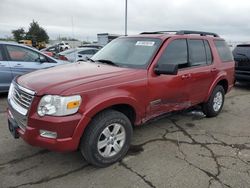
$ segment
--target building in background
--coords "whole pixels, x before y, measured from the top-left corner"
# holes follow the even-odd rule
[[[97,37],[98,43],[99,45],[104,46],[114,39],[119,37],[122,35],[115,34],[103,33],[99,33],[98,35],[97,33]]]

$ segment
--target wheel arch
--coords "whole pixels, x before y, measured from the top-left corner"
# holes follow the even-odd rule
[[[209,89],[208,95],[207,96],[205,100],[205,102],[208,101],[208,100],[212,93],[214,89],[217,85],[221,85],[224,89],[225,93],[227,93],[229,88],[229,84],[228,80],[227,80],[225,75],[222,75],[216,79],[213,83]]]
[[[91,119],[95,117],[96,115],[105,110],[110,109],[116,110],[124,114],[128,117],[131,122],[131,124],[137,124],[140,122],[141,116],[141,110],[137,103],[134,99],[126,97],[118,97],[120,98],[108,99],[109,100],[105,99],[104,101],[97,104],[93,106],[85,112],[85,115]]]

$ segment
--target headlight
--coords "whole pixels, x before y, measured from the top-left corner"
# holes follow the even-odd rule
[[[81,96],[77,95],[73,96],[66,96],[66,97],[54,95],[45,95],[40,101],[38,107],[37,112],[39,116],[51,115],[52,116],[64,116],[73,114],[77,112],[81,103]]]

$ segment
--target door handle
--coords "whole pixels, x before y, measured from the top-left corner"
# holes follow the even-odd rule
[[[23,67],[22,64],[17,64],[13,67]]]
[[[191,74],[185,74],[180,77],[183,79],[187,79],[191,77]]]
[[[216,68],[213,68],[209,71],[214,72],[218,71],[217,70]]]

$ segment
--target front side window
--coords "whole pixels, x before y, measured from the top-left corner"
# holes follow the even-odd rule
[[[173,41],[167,46],[159,60],[158,64],[178,64],[180,68],[183,67],[187,66],[187,59],[188,55],[187,50],[187,43],[185,39],[179,39]]]
[[[162,42],[160,39],[150,38],[134,37],[136,38],[125,37],[123,38],[119,38],[114,40],[109,43],[94,55],[92,58],[95,61],[102,60],[106,60],[114,62],[116,65],[124,67],[139,68],[146,68],[149,63],[159,48],[159,47]]]
[[[233,61],[233,57],[228,45],[227,45],[225,41],[221,40],[215,40],[215,45],[219,54],[220,57],[223,62]]]
[[[207,59],[206,54],[205,47],[203,41],[204,40],[198,40],[194,39],[196,40],[188,40],[189,54],[189,58],[190,66],[196,66],[205,65],[207,64],[206,59]]]
[[[6,48],[9,55],[11,61],[15,61],[32,62],[38,62],[40,61],[40,57],[38,53],[28,49],[18,46],[11,45],[7,45]]]

